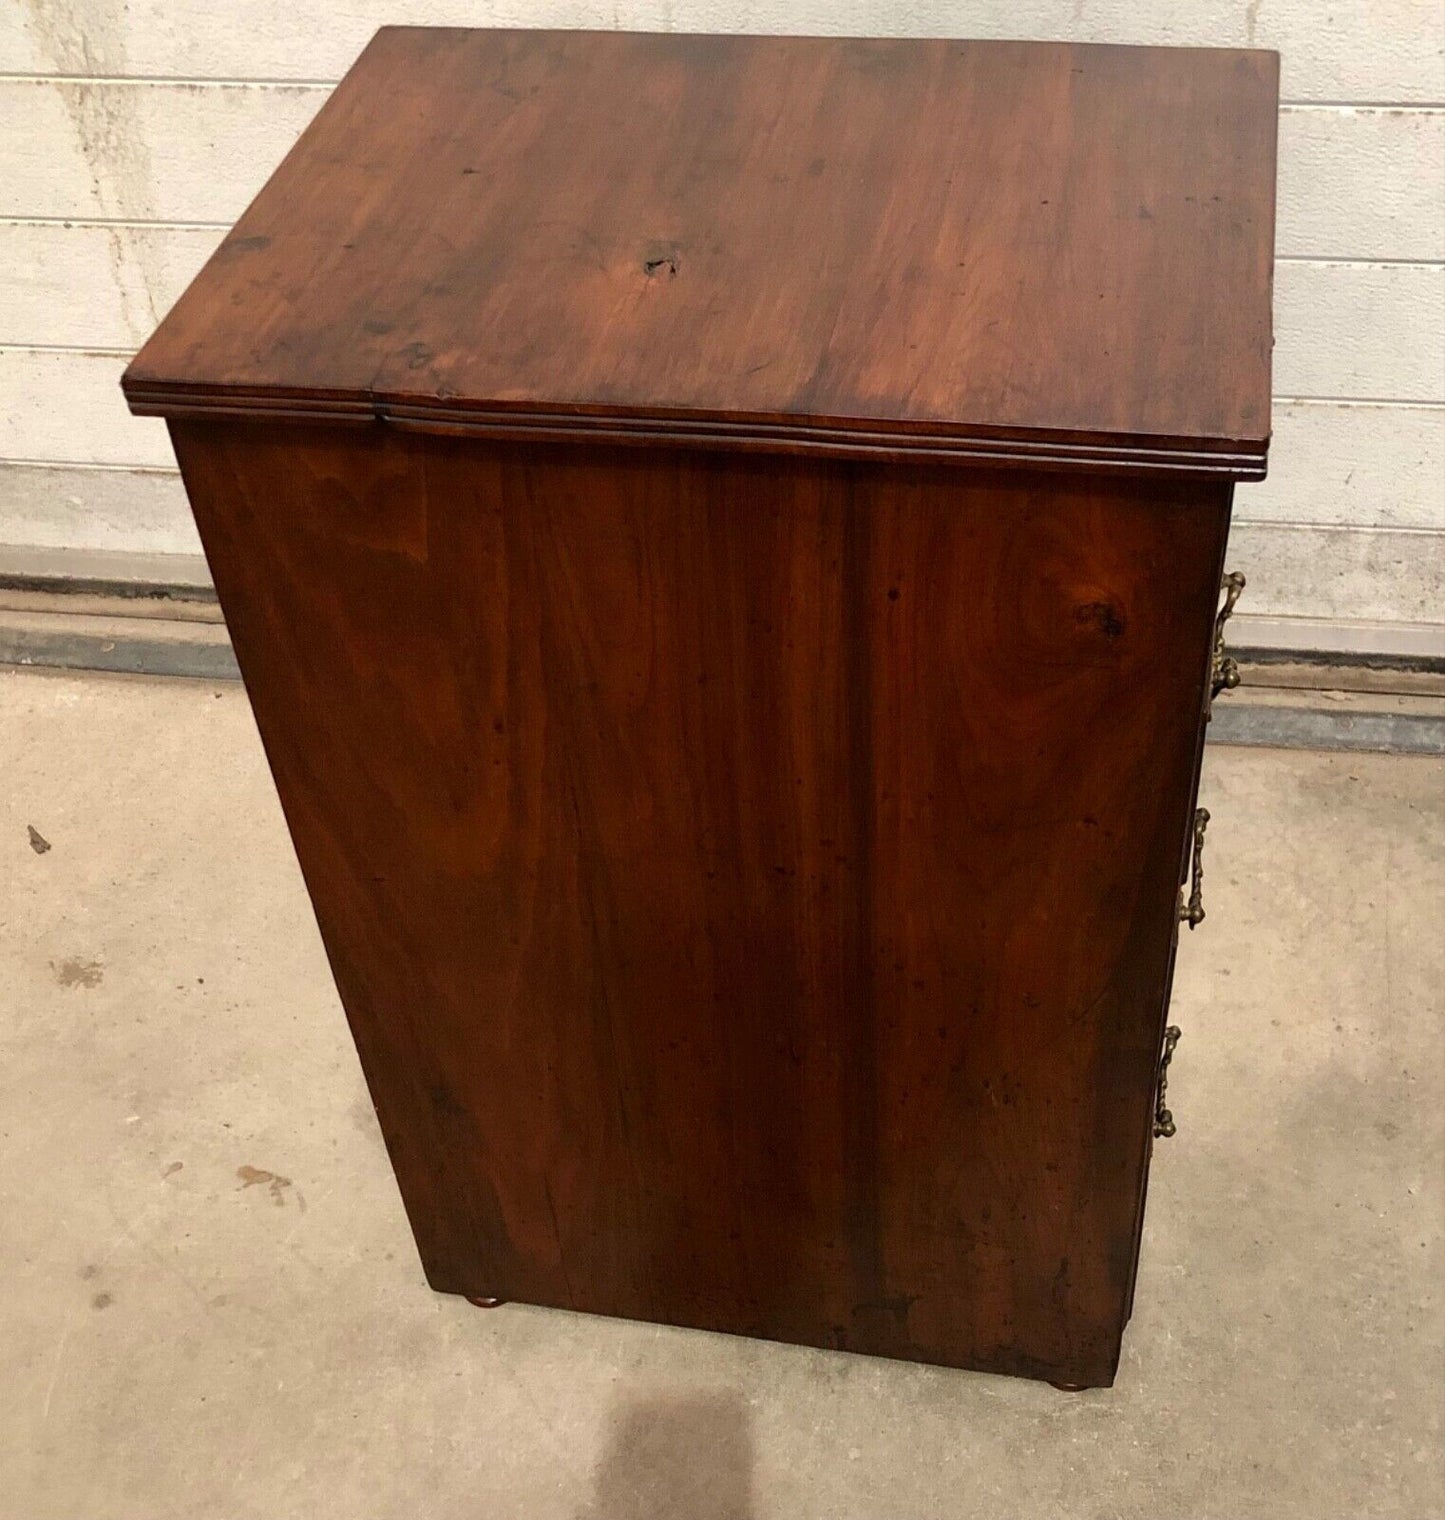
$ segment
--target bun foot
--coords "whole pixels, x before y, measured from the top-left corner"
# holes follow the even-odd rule
[[[1061,1381],[1049,1379],[1050,1385],[1060,1391],[1071,1393],[1085,1391],[1092,1385],[1081,1383]]]
[[[467,1302],[478,1308],[488,1309],[500,1306],[504,1302],[500,1298],[492,1297],[479,1297],[467,1296]]]

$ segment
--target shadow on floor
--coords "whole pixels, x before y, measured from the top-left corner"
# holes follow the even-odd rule
[[[619,1401],[596,1471],[593,1501],[578,1514],[577,1520],[753,1520],[752,1484],[753,1452],[750,1411],[738,1394],[694,1394]]]

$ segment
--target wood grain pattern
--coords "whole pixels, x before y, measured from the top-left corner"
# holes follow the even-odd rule
[[[724,445],[795,429],[837,449],[1007,446],[1005,461],[1111,458],[1242,478],[1261,474],[1269,432],[1270,284],[1278,59],[1271,53],[1032,44],[383,29],[125,377],[134,407],[171,414],[265,404],[312,416],[369,414],[498,427],[565,415],[570,433],[645,423]]]
[[[1194,784],[1201,701],[1230,488],[694,452],[545,446],[260,423],[179,421],[172,433],[269,756],[428,1274],[438,1288],[1090,1384],[1112,1379],[1130,1291],[1176,895]]]

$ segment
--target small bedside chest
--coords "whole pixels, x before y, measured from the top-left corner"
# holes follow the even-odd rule
[[[1200,917],[1197,785],[1210,694],[1229,674],[1215,631],[1234,483],[1263,477],[1268,439],[1277,57],[1263,52],[994,43],[384,29],[125,375],[134,411],[165,416],[428,1279],[438,1289],[1095,1386],[1112,1381],[1131,1302],[1152,1141],[1173,1128],[1162,1094],[1170,978],[1180,922]]]

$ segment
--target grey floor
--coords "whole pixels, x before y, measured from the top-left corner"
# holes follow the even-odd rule
[[[7,671],[0,674],[0,1509],[4,1520],[197,1517],[497,1517],[502,1520],[890,1520],[894,1517],[1326,1519],[1441,1515],[1445,1200],[1445,760],[1212,747],[1207,762],[1209,920],[1183,947],[1175,1015],[1185,1032],[1169,1089],[1180,1132],[1157,1157],[1135,1315],[1115,1389],[1067,1396],[1045,1386],[516,1307],[487,1312],[431,1294],[423,1281],[240,687]]]

